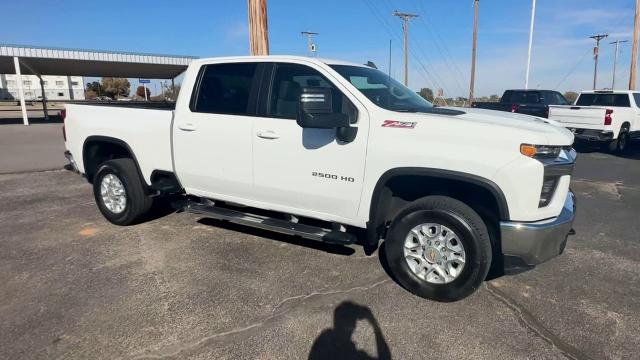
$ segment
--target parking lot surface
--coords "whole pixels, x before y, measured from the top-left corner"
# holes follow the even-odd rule
[[[193,214],[173,213],[133,227],[117,227],[104,220],[94,204],[91,187],[81,177],[64,170],[0,175],[0,358],[15,359],[63,358],[67,359],[110,358],[278,359],[337,358],[327,350],[339,345],[341,356],[391,357],[397,359],[462,358],[497,359],[602,359],[627,359],[640,357],[640,150],[638,146],[626,157],[618,157],[582,148],[572,185],[578,201],[576,235],[570,238],[565,254],[526,273],[487,281],[477,293],[462,301],[447,304],[428,301],[409,294],[386,275],[377,253],[367,257],[360,248],[329,247],[309,241],[209,220]]]
[[[13,125],[0,124],[0,174],[44,170],[61,169],[67,162],[65,158],[60,155],[65,151],[62,133],[62,124],[40,124],[28,126],[11,124]]]

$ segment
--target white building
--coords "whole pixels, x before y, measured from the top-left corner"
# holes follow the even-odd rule
[[[84,78],[80,76],[67,76],[43,75],[44,87],[45,93],[47,100],[81,100],[85,99],[84,92]],[[16,75],[10,74],[0,74],[0,100],[8,100],[19,99],[18,90],[18,86],[16,82]],[[39,100],[43,97],[39,79],[36,75],[22,75],[23,88],[25,100]]]

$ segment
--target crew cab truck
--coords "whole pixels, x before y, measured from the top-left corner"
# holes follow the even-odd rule
[[[613,153],[622,153],[630,143],[629,139],[640,137],[640,93],[633,91],[585,91],[581,92],[573,106],[551,106],[549,119],[557,121],[561,125],[570,129],[575,135],[576,139],[601,143],[605,149]]]
[[[288,56],[212,58],[193,61],[186,72],[174,110],[105,105],[67,105],[65,118],[66,154],[72,166],[92,183],[97,206],[108,221],[122,226],[140,222],[158,197],[168,194],[182,194],[185,210],[210,217],[325,242],[341,244],[362,243],[371,251],[384,239],[386,259],[398,283],[418,296],[441,301],[452,301],[466,297],[479,287],[491,267],[512,271],[531,267],[561,254],[572,227],[575,206],[569,184],[575,158],[572,132],[537,119],[476,109],[438,108],[377,69],[347,62]]]
[[[551,90],[515,90],[506,90],[503,94],[499,102],[476,102],[472,103],[472,107],[509,112],[526,114],[543,118],[547,118],[549,114],[549,107],[552,105],[568,105],[569,103],[561,93]]]

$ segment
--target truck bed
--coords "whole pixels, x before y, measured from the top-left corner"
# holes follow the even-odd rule
[[[543,117],[547,117],[546,110],[546,106],[542,104],[526,104],[495,102],[476,102],[472,104],[472,107],[485,109],[492,110],[508,112],[514,112],[514,107],[516,113],[520,113],[528,115]]]
[[[66,141],[67,148],[74,156],[80,171],[84,172],[83,154],[85,142],[92,141],[109,141],[115,139],[124,143],[137,158],[145,159],[138,164],[144,179],[149,185],[152,170],[158,170],[173,171],[171,145],[171,125],[173,114],[171,108],[167,108],[167,103],[127,103],[123,105],[113,102],[116,104],[66,104],[66,117],[65,121]]]

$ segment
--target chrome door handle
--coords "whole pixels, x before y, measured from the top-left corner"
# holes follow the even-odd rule
[[[185,131],[194,131],[197,129],[193,124],[189,123],[182,123],[178,125],[178,127],[179,129]]]
[[[273,131],[269,130],[265,130],[267,131],[258,131],[256,135],[261,138],[268,139],[278,139],[279,137],[279,135]]]

